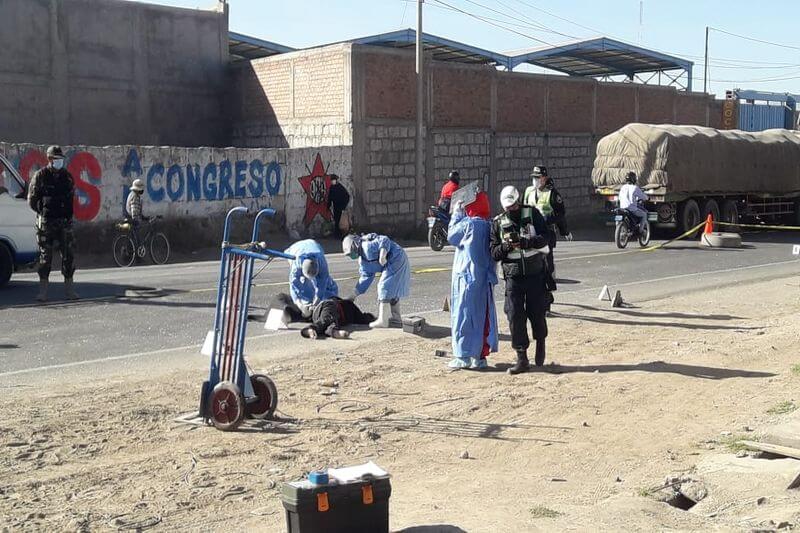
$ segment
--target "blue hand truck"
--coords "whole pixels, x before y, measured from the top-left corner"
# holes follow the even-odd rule
[[[249,213],[246,207],[236,207],[229,211],[225,220],[221,259],[221,268],[217,296],[209,377],[202,385],[199,414],[206,423],[212,423],[218,430],[229,431],[235,430],[246,417],[265,419],[272,417],[276,409],[278,400],[276,385],[270,378],[262,374],[250,374],[244,359],[244,348],[251,288],[254,275],[254,264],[256,260],[267,262],[262,270],[275,258],[296,259],[291,255],[269,249],[264,242],[257,242],[261,220],[266,216],[273,217],[275,209],[262,209],[257,214],[254,221],[251,243],[237,245],[229,242],[230,226],[234,213]]]

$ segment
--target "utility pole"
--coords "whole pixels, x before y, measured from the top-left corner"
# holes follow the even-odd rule
[[[422,21],[424,0],[417,0],[416,54],[417,98],[416,97],[417,117],[417,126],[415,148],[416,146],[416,178],[415,183],[416,189],[414,211],[414,224],[419,223],[418,219],[423,212],[424,170],[423,154],[424,132],[424,80],[423,73],[424,53]]]
[[[705,37],[705,48],[704,71],[704,93],[707,93],[708,71],[708,63],[709,59],[708,52],[709,32],[709,28],[710,27],[706,26]]]

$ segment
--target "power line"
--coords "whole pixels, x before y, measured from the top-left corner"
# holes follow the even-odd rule
[[[527,38],[534,41],[551,47],[556,46],[551,43],[522,32],[513,29],[498,23],[489,20],[483,17],[461,9],[445,2],[441,0],[432,0],[437,3],[443,5],[470,17],[483,22],[516,34]]]
[[[738,34],[717,28],[709,27],[712,30],[732,36],[754,42],[790,49],[796,50],[800,50],[800,46],[796,46],[778,43],[759,39]]]
[[[500,15],[507,18],[514,20],[518,20],[517,17],[508,14],[480,3],[474,0],[463,0],[469,3]],[[570,38],[576,38],[570,35],[559,32],[541,24],[541,23],[531,21],[530,25],[532,28],[536,28],[543,31],[559,35]]]

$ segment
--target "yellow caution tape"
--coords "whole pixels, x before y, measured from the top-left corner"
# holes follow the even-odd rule
[[[766,229],[777,230],[800,230],[800,226],[782,226],[764,225],[748,224],[732,223],[717,221],[712,221],[713,224],[717,225],[728,226],[732,226],[740,228]]]
[[[689,236],[697,231],[706,224],[702,222],[679,236],[672,239],[663,243],[646,247],[639,250],[632,250],[629,252],[646,252],[656,250],[661,248],[676,241],[684,238]]]

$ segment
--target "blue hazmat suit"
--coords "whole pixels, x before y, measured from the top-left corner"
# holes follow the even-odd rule
[[[410,293],[411,268],[407,255],[403,248],[387,237],[373,233],[362,236],[359,246],[359,272],[360,276],[355,288],[356,295],[361,295],[369,289],[376,274],[382,273],[378,286],[378,300],[388,302],[407,297]],[[379,262],[381,248],[388,251],[388,263],[384,266]]]
[[[285,253],[296,256],[294,260],[290,261],[289,281],[290,293],[293,302],[299,307],[302,303],[306,305],[338,296],[338,285],[331,277],[323,249],[320,244],[310,238],[295,243],[285,250]],[[306,278],[302,271],[302,264],[305,259],[315,259],[318,266],[318,272],[315,278]]]
[[[462,211],[456,211],[450,222],[448,232],[448,242],[455,247],[454,261],[452,270],[451,307],[452,348],[454,357],[464,359],[481,357],[484,347],[485,333],[488,317],[488,342],[490,352],[496,352],[498,348],[498,325],[492,287],[498,283],[495,263],[490,255],[490,246],[491,222],[480,217],[469,217]]]

